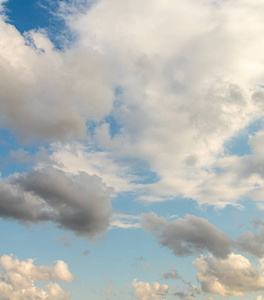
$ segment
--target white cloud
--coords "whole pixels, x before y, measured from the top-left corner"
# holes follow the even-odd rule
[[[35,266],[33,258],[26,261],[20,261],[12,256],[5,255],[0,258],[0,263],[4,270],[8,272],[14,272],[19,274],[23,276],[27,276],[37,280],[48,280],[71,281],[73,280],[73,276],[70,272],[67,265],[64,261],[59,260],[54,267],[44,266]]]
[[[157,282],[154,282],[150,285],[149,283],[140,281],[138,283],[137,279],[134,279],[133,284],[133,286],[135,293],[136,298],[140,300],[159,300],[164,299],[164,296],[168,293],[169,287],[166,285],[161,285]]]
[[[32,300],[37,299],[57,300],[61,299],[65,300],[70,298],[70,294],[64,291],[57,283],[49,283],[45,290],[40,288],[35,285],[35,280],[67,281],[73,281],[73,276],[70,272],[67,265],[64,261],[57,261],[55,266],[36,266],[33,259],[29,259],[25,261],[20,261],[12,255],[5,255],[0,258],[0,263],[3,269],[0,275],[0,294],[3,299],[15,300],[32,299]]]
[[[259,1],[253,3],[248,1],[236,0],[218,2],[189,0],[184,2],[166,1],[150,1],[111,0],[97,2],[86,12],[71,18],[69,24],[79,35],[79,47],[89,45],[112,60],[115,67],[113,77],[121,92],[117,97],[117,104],[112,111],[112,115],[121,130],[113,136],[109,132],[109,124],[106,122],[96,128],[95,142],[107,150],[114,156],[135,158],[145,161],[153,172],[157,173],[158,182],[145,186],[142,199],[164,199],[176,196],[191,197],[202,202],[225,205],[245,196],[252,187],[251,181],[239,185],[230,190],[230,182],[234,178],[229,174],[220,176],[215,168],[215,164],[224,152],[224,143],[241,129],[263,115],[262,92],[260,86],[263,82],[264,74],[261,62],[264,57],[259,44],[264,32],[261,12],[264,8],[264,4]]]
[[[252,264],[249,260],[241,255],[231,253],[227,259],[222,259],[211,256],[209,257],[203,257],[195,260],[193,263],[196,267],[198,269],[197,278],[201,284],[203,292],[206,292],[223,296],[243,296],[245,292],[264,290],[264,282],[263,261],[260,260],[260,265],[257,267]]]
[[[75,31],[76,41],[68,48],[56,50],[44,31],[30,31],[23,36],[2,18],[0,22],[0,63],[3,70],[0,74],[0,91],[1,105],[0,122],[1,126],[15,131],[26,140],[36,137],[49,140],[73,140],[89,137],[90,148],[76,154],[64,150],[55,152],[53,156],[65,162],[65,168],[73,169],[75,164],[92,174],[97,174],[109,185],[115,187],[117,192],[136,190],[143,201],[161,201],[177,196],[196,199],[201,203],[210,203],[222,206],[247,196],[258,200],[263,198],[263,180],[259,174],[241,178],[238,172],[238,164],[245,167],[251,163],[262,163],[262,159],[257,152],[251,157],[238,158],[234,156],[224,158],[224,143],[240,130],[263,115],[263,85],[264,74],[262,63],[264,55],[259,44],[264,32],[261,12],[264,8],[262,1],[234,0],[220,2],[187,0],[183,2],[151,0],[111,0],[95,2],[86,9],[84,1],[77,1],[75,10],[69,16],[65,3],[61,8],[70,30]],[[157,181],[151,184],[134,184],[135,161],[143,162],[156,175]],[[87,135],[86,121],[93,121],[94,131]],[[113,134],[110,129],[109,113],[118,131]],[[90,151],[99,147],[101,152]],[[116,86],[120,92],[114,95]],[[124,164],[119,161],[123,159],[127,159]]]
[[[35,137],[50,140],[58,139],[62,140],[84,138],[86,134],[86,124],[87,120],[98,122],[111,111],[113,98],[112,82],[108,72],[109,64],[101,54],[91,49],[80,49],[73,47],[62,51],[56,50],[44,31],[31,31],[21,35],[14,26],[7,24],[1,17],[0,22],[0,58],[1,70],[0,75],[1,81],[0,90],[1,106],[0,123],[2,127],[13,130],[18,133],[20,137],[27,141]]]
[[[53,144],[51,148],[52,152],[50,158],[56,167],[64,171],[73,173],[77,173],[81,171],[88,173],[92,175],[94,174],[102,178],[103,182],[109,186],[114,188],[116,192],[121,192],[134,191],[138,189],[137,185],[132,182],[140,178],[131,174],[131,171],[127,165],[123,162],[115,162],[113,158],[106,152],[100,151],[97,152],[90,147],[86,147],[80,144],[71,145],[67,145]]]
[[[111,219],[110,228],[114,228],[131,229],[136,229],[141,227],[140,222],[139,223],[140,216],[127,215],[118,213],[115,214],[114,213]]]

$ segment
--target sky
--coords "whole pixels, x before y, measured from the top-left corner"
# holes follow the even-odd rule
[[[90,0],[0,0],[0,240],[0,300],[23,300],[27,299],[64,300],[212,300],[229,299],[264,300],[264,129],[263,125],[264,105],[264,2],[259,0]]]

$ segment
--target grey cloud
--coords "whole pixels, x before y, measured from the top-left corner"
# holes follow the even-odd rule
[[[172,249],[174,254],[182,256],[200,253],[204,251],[209,251],[217,257],[225,258],[231,251],[232,240],[224,233],[211,224],[205,219],[190,215],[186,215],[184,219],[178,219],[172,222],[168,222],[165,218],[159,217],[154,213],[142,214],[142,227],[152,233],[160,244],[169,248]]]
[[[173,295],[178,297],[183,300],[195,300],[196,298],[193,294],[189,294],[182,292],[177,292],[173,293]]]
[[[248,231],[239,236],[237,240],[237,244],[240,249],[245,252],[245,251],[261,259],[264,255],[264,228],[262,223],[261,225],[260,234],[253,234],[252,232]]]
[[[92,239],[97,235],[105,231],[109,225],[109,221],[112,213],[110,197],[113,191],[105,185],[99,177],[95,175],[91,176],[83,172],[76,175],[68,174],[50,167],[13,176],[5,180],[0,180],[0,216],[4,218],[12,218],[27,223],[34,223],[46,221],[54,222],[58,227],[71,230],[77,235]]]
[[[226,259],[222,259],[211,256],[207,257],[203,257],[195,260],[193,263],[196,267],[198,269],[197,278],[201,285],[204,292],[226,296],[230,295],[237,296],[243,296],[245,292],[264,290],[264,284],[263,261],[260,261],[261,265],[257,267],[252,264],[246,257],[232,253]]]
[[[172,269],[172,271],[170,272],[163,272],[162,275],[164,279],[175,279],[179,278],[179,275],[176,269]]]

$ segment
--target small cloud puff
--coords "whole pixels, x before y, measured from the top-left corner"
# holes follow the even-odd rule
[[[140,281],[139,283],[136,278],[135,280],[134,278],[133,285],[133,286],[136,298],[140,300],[160,300],[168,293],[169,289],[168,285],[161,285],[157,282],[154,282],[150,285],[149,283]]]

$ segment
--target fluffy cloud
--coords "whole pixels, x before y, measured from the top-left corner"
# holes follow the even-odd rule
[[[136,298],[140,300],[161,300],[167,293],[169,289],[170,288],[166,285],[161,285],[157,282],[153,282],[150,286],[150,284],[146,282],[139,282],[135,279],[134,278],[133,285],[133,286],[135,293]]]
[[[34,223],[46,221],[53,221],[58,227],[74,231],[78,235],[83,236],[89,239],[93,238],[107,229],[112,215],[110,197],[113,191],[104,184],[99,177],[82,172],[75,175],[63,172],[50,167],[12,176],[0,182],[0,205],[1,211],[0,215],[5,218],[14,218],[22,222],[29,223]]]
[[[66,263],[62,261],[57,261],[55,266],[36,266],[33,259],[29,259],[25,261],[20,261],[11,255],[5,255],[0,258],[0,263],[3,269],[3,270],[0,274],[0,293],[2,298],[11,300],[36,299],[58,300],[60,299],[64,300],[69,299],[70,294],[66,292],[56,283],[49,283],[45,290],[35,286],[35,280],[69,281],[73,281],[73,276],[70,272]]]
[[[186,215],[184,219],[178,219],[172,222],[168,222],[165,218],[159,217],[154,213],[142,214],[142,226],[144,229],[149,231],[156,236],[157,241],[161,244],[173,250],[174,255],[188,255],[205,251],[209,251],[217,257],[225,258],[231,251],[232,242],[230,238],[205,219],[190,215]]]
[[[94,169],[121,191],[133,190],[132,177],[125,172],[126,176],[112,176],[116,167],[112,160],[130,158],[126,162],[135,172],[135,161],[143,162],[156,178],[155,183],[138,185],[141,190],[140,199],[148,201],[160,201],[177,196],[192,198],[202,203],[212,203],[218,205],[226,205],[246,196],[262,200],[264,183],[258,167],[263,160],[257,154],[242,159],[233,156],[223,160],[225,143],[240,130],[263,115],[263,85],[264,72],[262,66],[264,55],[259,44],[264,32],[261,12],[264,6],[261,1],[238,0],[222,1],[203,1],[187,0],[183,2],[151,0],[142,1],[138,0],[111,0],[90,2],[88,6],[76,4],[81,13],[64,14],[69,27],[76,35],[75,42],[68,48],[56,50],[44,32],[32,31],[22,35],[2,18],[0,22],[1,43],[0,60],[2,72],[0,76],[0,95],[1,103],[0,126],[14,130],[26,140],[35,137],[51,140],[77,139],[87,137],[86,125],[92,122],[92,129],[89,136],[89,143],[96,149],[100,148],[105,152],[88,155],[88,159],[105,160],[107,169],[87,164],[87,168]],[[239,173],[239,166],[244,167],[244,173]],[[242,176],[246,172],[251,172],[251,176]]]
[[[64,171],[73,173],[77,173],[81,171],[91,174],[94,174],[102,178],[103,181],[109,186],[114,187],[116,192],[121,192],[134,191],[139,189],[133,181],[139,180],[139,176],[131,175],[131,171],[125,163],[117,162],[106,152],[101,151],[97,152],[90,147],[86,147],[77,142],[73,145],[63,145],[54,143],[51,148],[52,153],[49,158],[56,166]],[[41,160],[45,163],[45,159]]]
[[[79,45],[84,46],[88,43],[102,53],[106,53],[113,61],[118,75],[116,80],[119,90],[115,107],[111,114],[119,130],[114,134],[110,130],[112,125],[110,121],[98,126],[95,131],[95,141],[102,147],[111,152],[113,156],[133,157],[147,162],[151,171],[157,173],[157,183],[145,186],[147,195],[141,198],[150,201],[159,200],[177,195],[194,198],[202,202],[212,202],[220,205],[230,203],[245,195],[250,189],[254,189],[252,182],[241,182],[237,188],[232,176],[219,176],[215,163],[224,152],[224,143],[241,129],[263,115],[263,89],[259,87],[263,83],[264,74],[261,62],[264,56],[258,44],[264,33],[261,12],[264,3],[243,0],[221,1],[222,2],[189,0],[182,3],[171,0],[165,2],[157,1],[133,1],[111,0],[97,2],[87,12],[70,19],[69,24],[80,34]]]
[[[12,25],[8,24],[1,17],[0,22],[0,32],[1,36],[0,47],[1,82],[0,89],[1,108],[0,121],[1,126],[14,131],[26,140],[34,137],[38,137],[49,140],[60,139],[59,140],[84,138],[86,134],[86,121],[99,121],[111,111],[113,96],[111,79],[108,72],[109,62],[98,52],[89,48],[85,50],[72,47],[64,51],[56,50],[44,31],[32,31],[21,35]]]
[[[254,266],[247,258],[237,254],[231,253],[227,259],[216,258],[212,256],[196,259],[193,263],[196,267],[198,269],[197,278],[201,285],[204,292],[226,296],[230,295],[237,296],[243,296],[245,292],[263,290],[264,288],[264,282],[263,261],[260,261],[260,266],[258,267]]]
[[[12,256],[5,255],[0,258],[0,263],[3,269],[8,272],[14,272],[19,274],[23,276],[27,276],[32,278],[38,280],[68,281],[69,282],[73,280],[73,276],[70,272],[66,263],[60,260],[56,262],[56,265],[51,267],[47,266],[38,266],[34,265],[34,259],[29,259],[26,261],[20,261]]]

